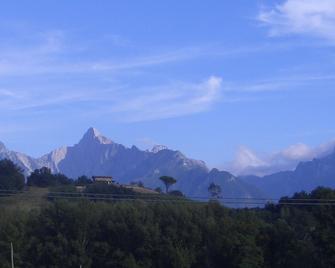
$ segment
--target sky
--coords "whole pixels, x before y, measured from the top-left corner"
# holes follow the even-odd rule
[[[157,1],[110,1],[106,0],[88,1],[44,0],[26,1],[2,1],[0,12],[0,138],[8,148],[37,157],[63,145],[75,145],[89,127],[94,127],[114,141],[128,146],[135,145],[142,149],[150,148],[155,144],[162,144],[181,151],[189,157],[206,161],[209,166],[229,169],[237,173],[249,167],[264,169],[290,168],[298,161],[318,156],[334,146],[335,132],[334,118],[335,110],[335,0],[305,0],[263,1],[259,0]]]

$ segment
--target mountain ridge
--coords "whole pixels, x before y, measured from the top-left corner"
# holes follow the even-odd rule
[[[300,162],[293,171],[282,171],[261,177],[252,175],[244,176],[240,176],[240,179],[256,187],[271,197],[278,198],[282,196],[289,196],[297,192],[304,191],[308,192],[319,186],[335,188],[335,147],[331,154],[319,158],[315,158],[309,161]]]
[[[9,158],[25,170],[26,176],[35,169],[45,166],[50,168],[53,173],[62,173],[71,178],[76,178],[82,175],[90,176],[97,175],[112,175],[119,183],[129,183],[133,181],[142,181],[146,187],[154,188],[162,186],[159,177],[165,175],[173,176],[177,179],[177,183],[170,189],[181,190],[186,196],[208,196],[208,186],[212,181],[220,185],[224,196],[248,197],[252,196],[257,197],[262,195],[255,187],[244,182],[227,171],[220,171],[216,169],[210,170],[204,161],[188,158],[184,154],[177,150],[172,150],[163,145],[154,146],[152,151],[139,150],[135,145],[129,148],[121,144],[115,142],[101,134],[96,128],[89,128],[77,144],[70,146],[64,146],[50,152],[38,158],[33,158],[26,155],[6,150],[0,154],[0,158]]]
[[[115,142],[103,135],[96,128],[89,128],[78,142],[71,146],[64,146],[56,149],[38,158],[34,158],[22,153],[8,150],[4,144],[0,141],[0,159],[7,158],[16,163],[24,172],[27,177],[33,170],[46,166],[54,173],[62,173],[69,177],[74,179],[82,175],[90,176],[97,175],[112,175],[119,183],[129,183],[133,181],[141,181],[148,187],[154,188],[162,185],[158,178],[165,175],[176,177],[178,182],[171,189],[180,190],[188,196],[193,195],[208,196],[208,185],[213,182],[221,186],[224,196],[253,197],[262,197],[277,198],[291,195],[295,192],[311,190],[318,186],[335,187],[335,147],[331,154],[308,161],[300,162],[293,171],[282,171],[261,177],[250,175],[237,177],[226,171],[221,171],[217,169],[209,169],[204,161],[189,158],[179,151],[170,149],[163,145],[156,145],[150,150],[141,150],[134,145],[130,148]]]

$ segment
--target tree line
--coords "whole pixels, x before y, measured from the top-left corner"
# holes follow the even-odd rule
[[[45,188],[51,188],[55,191],[76,192],[75,186],[85,186],[85,192],[89,193],[120,194],[136,194],[131,190],[121,186],[110,185],[94,184],[92,179],[84,175],[74,180],[69,178],[63,174],[59,173],[53,174],[50,168],[44,167],[35,170],[27,177],[26,181],[21,169],[10,160],[4,159],[0,161],[0,190],[15,190],[19,191],[23,190],[24,186],[31,186]],[[162,176],[159,178],[165,187],[165,193],[177,197],[183,197],[183,194],[177,190],[169,191],[170,187],[178,181],[174,178],[169,176]],[[144,187],[144,184],[140,181],[135,181],[130,183],[131,186]],[[162,189],[159,187],[155,189],[158,193],[163,193]]]
[[[22,211],[8,208],[1,211],[0,224],[0,259],[1,267],[10,267],[10,243],[14,244],[14,259],[16,267],[81,267],[165,268],[268,267],[335,267],[335,207],[330,205],[320,206],[267,205],[264,209],[231,209],[221,206],[218,202],[198,203],[174,203],[160,202],[152,203],[143,201],[114,203],[66,200],[53,202],[41,210]],[[310,193],[299,193],[294,196],[298,200],[335,199],[335,191],[327,188],[319,188]],[[284,197],[280,202],[286,202]]]

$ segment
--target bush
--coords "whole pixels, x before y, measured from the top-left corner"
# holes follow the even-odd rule
[[[45,167],[44,167],[40,169],[37,169],[33,172],[31,174],[27,179],[27,184],[28,186],[47,187],[63,185],[68,185],[74,182],[65,176],[66,175],[60,174],[52,174],[50,169]]]
[[[172,196],[179,197],[184,197],[183,193],[182,192],[177,190],[172,190],[174,191],[170,191],[168,194]]]
[[[25,179],[21,169],[17,166],[10,160],[6,159],[2,160],[0,160],[0,189],[9,190],[22,190],[24,186],[25,182]]]

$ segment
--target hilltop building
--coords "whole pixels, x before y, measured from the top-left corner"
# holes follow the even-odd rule
[[[111,184],[115,183],[112,177],[110,176],[92,176],[93,182],[98,183]]]

